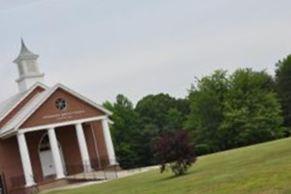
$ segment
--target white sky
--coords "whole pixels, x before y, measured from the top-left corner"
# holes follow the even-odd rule
[[[11,62],[18,55],[20,44],[20,36],[24,38],[27,45],[32,51],[40,55],[39,61],[41,70],[46,73],[46,81],[49,86],[60,82],[85,95],[101,103],[105,100],[113,100],[117,94],[122,93],[135,102],[142,97],[148,94],[165,92],[176,97],[184,97],[195,77],[200,77],[221,68],[232,71],[239,67],[251,67],[257,70],[267,69],[272,74],[274,70],[274,64],[280,59],[291,53],[291,0],[285,0],[182,0],[149,0],[143,1],[127,0],[0,0],[0,97],[1,101],[17,92],[17,86],[14,80],[18,77],[16,65]]]

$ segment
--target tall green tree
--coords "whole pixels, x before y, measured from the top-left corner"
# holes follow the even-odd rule
[[[291,54],[284,59],[276,64],[277,68],[276,71],[276,86],[277,90],[280,100],[283,110],[284,120],[284,125],[290,129],[291,125]],[[290,135],[290,130],[289,131],[287,135]]]
[[[186,124],[187,129],[191,130],[198,149],[200,146],[199,144],[203,145],[211,151],[216,151],[220,150],[220,140],[219,127],[223,121],[224,117],[223,118],[224,101],[226,93],[228,89],[228,81],[226,76],[226,72],[221,70],[214,72],[211,76],[207,76],[197,81],[197,85],[191,87],[189,96],[191,112],[188,117]]]
[[[282,125],[283,119],[281,113],[281,108],[274,90],[272,77],[263,71],[259,72],[252,71],[251,69],[240,69],[230,76],[229,81],[229,88],[224,100],[224,105],[223,116],[224,118],[219,130],[221,141],[225,149],[230,148],[243,146],[261,142],[278,138],[282,136]]]
[[[157,162],[154,157],[154,153],[152,149],[152,144],[159,135],[160,133],[159,128],[155,125],[150,123],[148,124],[143,123],[141,126],[140,130],[138,135],[134,137],[138,143],[136,145],[136,150],[138,157],[137,167],[154,165]]]
[[[188,99],[176,99],[167,94],[158,94],[156,95],[149,95],[141,99],[137,104],[135,110],[138,115],[140,122],[140,128],[139,135],[135,137],[138,142],[137,147],[137,151],[139,156],[139,165],[145,166],[150,165],[156,164],[156,163],[152,149],[152,144],[155,139],[158,138],[161,133],[168,131],[174,131],[182,128],[187,116],[189,109]]]
[[[139,135],[139,118],[137,114],[134,110],[133,104],[129,99],[122,95],[117,95],[115,103],[105,102],[104,105],[106,108],[113,112],[113,114],[111,117],[113,124],[111,127],[111,131],[114,143],[116,154],[121,167],[126,168],[131,168],[137,166],[139,161],[139,156],[137,152],[137,143],[135,137]]]
[[[191,89],[189,97],[191,105],[191,111],[186,124],[187,128],[191,130],[197,144],[196,149],[203,148],[204,152],[223,150],[227,149],[256,143],[278,138],[282,136],[282,121],[281,108],[276,94],[274,90],[274,82],[271,76],[264,72],[256,72],[249,69],[241,69],[229,76],[225,71],[217,71],[210,76],[207,76],[198,81],[197,85]]]

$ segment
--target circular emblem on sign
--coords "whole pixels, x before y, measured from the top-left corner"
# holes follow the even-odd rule
[[[61,111],[65,110],[67,108],[67,104],[66,100],[62,99],[63,98],[58,98],[55,102],[56,108]]]

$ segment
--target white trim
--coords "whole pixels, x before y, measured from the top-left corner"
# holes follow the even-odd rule
[[[54,128],[49,128],[48,130],[48,134],[50,146],[52,153],[53,157],[54,165],[56,172],[56,179],[61,179],[65,177],[64,170],[62,162],[61,155],[58,142],[56,135],[55,130]]]
[[[30,89],[27,90],[25,95],[19,99],[17,103],[16,103],[8,110],[2,115],[0,117],[0,121],[1,121],[13,110],[29,95],[30,95],[33,90],[40,86],[41,87],[44,89],[48,89],[48,87],[42,83],[38,82],[37,83],[33,85]],[[23,93],[25,93],[24,91]]]
[[[106,146],[109,162],[110,165],[117,165],[116,156],[115,157],[115,152],[112,139],[109,125],[109,120],[107,116],[106,118],[102,120],[102,125],[104,138]]]
[[[43,73],[38,74],[40,73],[36,74],[34,74],[22,76],[15,80],[17,83],[18,83],[25,80],[26,79],[32,78],[36,78],[40,77],[44,78],[45,74]],[[40,81],[39,83],[41,83]]]
[[[43,130],[45,130],[49,128],[55,128],[64,126],[73,125],[78,123],[82,123],[94,121],[102,120],[106,118],[106,116],[97,116],[99,117],[94,117],[88,118],[77,120],[63,122],[52,124],[46,125],[42,125],[34,127],[28,128],[19,129],[19,133],[24,133],[36,131]]]
[[[81,152],[81,157],[83,165],[83,169],[85,173],[94,171],[93,170],[91,164],[88,148],[85,136],[84,131],[82,124],[83,123],[77,123],[76,125],[75,123],[75,128],[77,136],[79,146],[80,154]]]
[[[31,161],[28,148],[27,146],[26,137],[25,139],[25,134],[18,134],[17,137],[18,147],[21,161],[24,175],[26,185],[24,186],[28,187],[32,187],[31,186],[35,185],[34,177],[32,168]]]
[[[96,116],[98,117],[93,117],[82,119],[70,121],[63,122],[46,125],[42,125],[29,128],[25,128],[17,130],[11,130],[7,131],[4,133],[0,134],[0,138],[4,138],[2,137],[8,138],[12,136],[16,133],[24,133],[36,131],[45,130],[48,128],[53,127],[55,128],[64,126],[69,125],[73,125],[79,122],[85,123],[86,122],[96,121],[101,120],[107,117],[105,116]]]

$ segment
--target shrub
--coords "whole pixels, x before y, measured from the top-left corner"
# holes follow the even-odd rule
[[[161,174],[165,171],[167,167],[170,167],[172,171],[176,176],[180,175],[185,174],[190,166],[196,161],[196,157],[194,149],[194,145],[190,143],[190,137],[187,131],[183,130],[179,130],[174,132],[169,132],[161,135],[154,143],[153,147],[156,159],[160,163],[161,167]]]

